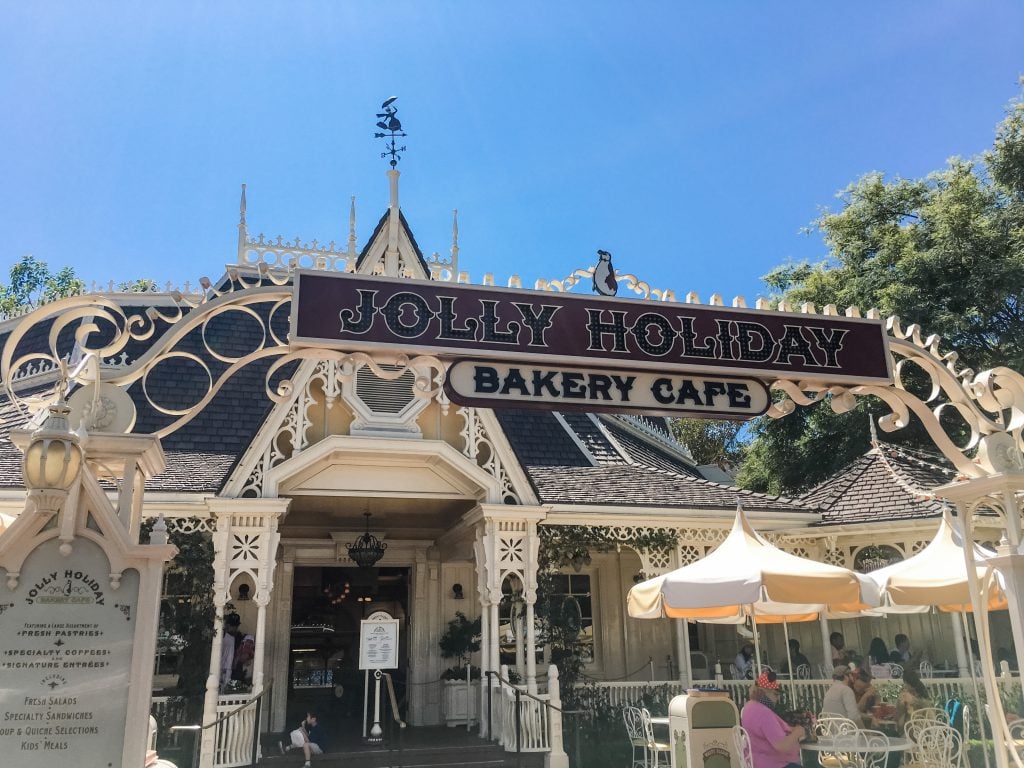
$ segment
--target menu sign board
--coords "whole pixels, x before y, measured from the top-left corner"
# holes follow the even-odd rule
[[[90,766],[121,766],[139,586],[138,571],[130,570],[123,573],[118,590],[111,589],[110,564],[99,546],[79,536],[69,556],[60,555],[56,538],[43,543],[27,558],[13,590],[6,587],[7,574],[0,568],[0,756],[0,762],[25,768],[78,764],[88,756]]]
[[[385,614],[380,618],[372,618],[361,621],[360,632],[360,660],[359,669],[364,670],[398,669],[399,620],[390,618]]]

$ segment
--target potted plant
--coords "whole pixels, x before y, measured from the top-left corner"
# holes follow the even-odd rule
[[[442,706],[446,724],[450,727],[470,723],[478,719],[479,702],[473,692],[471,681],[480,679],[480,669],[469,665],[472,653],[479,651],[481,643],[481,619],[470,620],[462,612],[456,612],[455,617],[448,622],[446,630],[439,641],[442,658],[449,659],[456,659],[457,663],[445,670],[442,674],[443,685]]]

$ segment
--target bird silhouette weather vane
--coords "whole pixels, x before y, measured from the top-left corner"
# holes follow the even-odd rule
[[[398,98],[393,96],[384,101],[381,107],[382,112],[375,114],[379,119],[376,125],[383,132],[376,132],[373,137],[386,139],[385,144],[386,150],[380,154],[382,158],[391,157],[390,162],[392,169],[396,168],[398,162],[401,158],[400,152],[406,151],[406,145],[396,146],[395,138],[408,136],[402,129],[402,125],[397,116],[397,108],[392,105]]]

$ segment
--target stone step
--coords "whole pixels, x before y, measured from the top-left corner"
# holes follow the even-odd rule
[[[508,753],[499,747],[480,746],[475,747],[447,747],[392,750],[385,749],[343,753],[329,753],[314,757],[312,762],[315,768],[442,768],[543,768],[544,754],[523,753],[518,761],[515,753]],[[285,755],[269,755],[257,764],[263,768],[300,768],[303,763],[302,755],[293,751]]]

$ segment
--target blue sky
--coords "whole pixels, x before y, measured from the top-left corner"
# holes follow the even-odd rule
[[[424,251],[447,251],[452,207],[459,209],[462,264],[476,282],[483,275],[558,278],[594,262],[596,248],[612,251],[617,268],[678,292],[758,296],[761,275],[786,259],[822,258],[820,238],[799,233],[838,190],[871,169],[913,177],[941,167],[950,155],[972,155],[986,148],[1024,69],[1024,4],[1009,2],[766,3],[424,2],[229,3],[7,3],[0,6],[0,99],[7,109],[0,123],[0,269],[29,252],[55,266],[71,265],[88,281],[146,277],[177,282],[218,274],[234,258],[239,184],[247,182],[251,232],[345,241],[349,195],[356,194],[361,243],[387,205],[386,164],[373,137],[375,111],[383,99],[394,94],[409,135],[402,170],[402,206]]]

